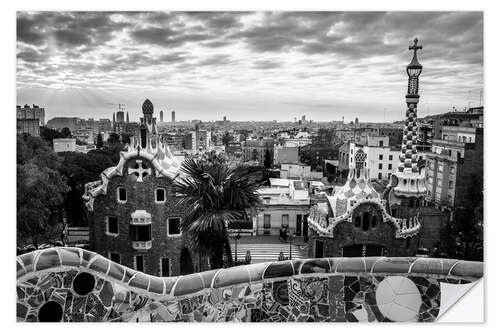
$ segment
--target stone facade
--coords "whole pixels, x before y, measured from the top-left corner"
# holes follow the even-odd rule
[[[144,258],[144,273],[161,276],[160,262],[162,258],[169,258],[171,267],[170,275],[179,275],[181,270],[180,259],[181,252],[185,245],[185,236],[168,236],[168,218],[182,218],[185,213],[184,208],[176,204],[176,197],[171,193],[170,188],[172,181],[167,178],[157,178],[153,176],[145,176],[142,182],[137,182],[135,175],[131,174],[113,178],[108,182],[108,195],[97,197],[94,202],[94,209],[91,213],[90,234],[91,247],[98,253],[109,258],[110,252],[121,254],[121,264],[134,268],[134,256],[141,254]],[[152,247],[148,250],[135,250],[132,246],[130,231],[131,221],[131,214],[138,210],[144,210],[152,216],[151,228],[151,239]],[[107,234],[107,220],[109,216],[117,218],[119,231],[117,236]],[[155,199],[156,189],[165,189],[166,201],[158,204]],[[147,160],[143,159],[128,160],[125,166],[126,170],[139,160],[145,168],[152,167]],[[127,194],[127,201],[123,203],[118,202],[117,191],[119,187],[125,189]]]
[[[156,118],[153,118],[153,104],[147,99],[142,106],[144,116],[141,120],[139,140],[132,138],[131,143],[120,154],[120,160],[116,166],[104,170],[101,174],[101,180],[86,184],[86,189],[83,198],[90,215],[89,227],[91,248],[98,253],[124,265],[152,275],[166,276],[192,273],[195,269],[194,258],[187,247],[186,236],[180,233],[180,224],[185,214],[185,209],[179,205],[171,188],[173,181],[179,174],[180,164],[171,153],[168,147],[158,136],[156,130]],[[198,257],[196,270],[200,270],[201,261]]]

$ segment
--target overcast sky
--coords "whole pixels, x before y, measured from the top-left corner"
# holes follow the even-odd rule
[[[406,66],[411,59],[410,40],[417,36],[423,44],[419,59],[424,68],[421,76],[419,116],[449,111],[453,107],[477,106],[483,85],[483,16],[481,12],[235,12],[144,12],[136,13],[114,12],[47,12],[29,13],[19,12],[17,19],[17,104],[38,104],[46,108],[46,119],[58,116],[109,118],[116,109],[113,103],[125,103],[131,120],[139,120],[141,103],[148,97],[153,102],[157,119],[159,110],[165,110],[165,120],[169,120],[171,110],[176,110],[177,120],[197,119],[214,120],[227,116],[231,120],[292,120],[294,116],[321,121],[340,120],[343,115],[348,122],[359,116],[360,121],[390,121],[403,119],[405,112],[404,96],[407,88]]]

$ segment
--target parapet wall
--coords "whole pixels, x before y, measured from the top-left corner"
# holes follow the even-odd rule
[[[77,248],[65,248],[61,247],[35,251],[17,257],[17,321],[132,321],[161,322],[165,321],[208,322],[221,321],[252,322],[308,321],[312,322],[401,321],[434,321],[439,315],[442,283],[459,284],[470,283],[482,277],[483,267],[482,262],[471,262],[448,259],[367,257],[363,258],[329,258],[283,261],[248,265],[209,271],[176,277],[157,277],[144,274],[115,263],[98,254]]]

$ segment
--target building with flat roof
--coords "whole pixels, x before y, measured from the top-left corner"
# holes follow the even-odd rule
[[[76,138],[54,138],[53,141],[53,148],[54,152],[58,153],[59,152],[72,152],[76,151],[77,147],[76,142]]]
[[[467,189],[470,185],[471,177],[475,174],[483,178],[483,128],[455,126],[443,126],[441,129],[441,139],[433,139],[432,151],[426,154],[426,173],[428,188],[426,199],[429,203],[440,208],[450,209],[462,206],[465,200]]]
[[[16,106],[16,116],[17,134],[21,134],[25,133],[29,134],[33,136],[40,136],[40,126],[44,126],[45,122],[45,109],[33,104],[32,108],[27,104],[22,107],[19,105]]]

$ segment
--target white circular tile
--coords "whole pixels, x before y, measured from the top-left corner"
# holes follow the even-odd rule
[[[376,292],[376,299],[377,305],[382,314],[389,319],[398,322],[414,320],[418,314],[422,301],[420,293],[416,285],[408,278],[400,276],[389,276],[379,283]]]

